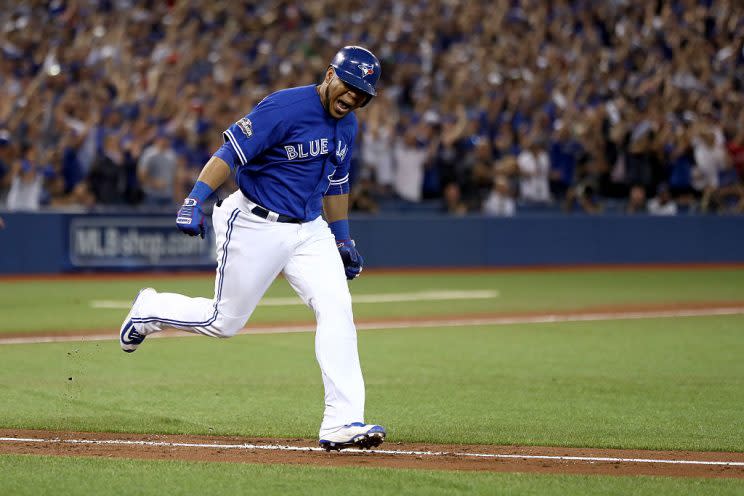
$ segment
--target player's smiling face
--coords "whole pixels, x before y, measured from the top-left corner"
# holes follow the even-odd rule
[[[365,101],[367,97],[364,93],[357,90],[349,86],[336,76],[333,68],[329,68],[323,83],[319,89],[320,98],[327,112],[334,118],[339,119],[360,107]]]

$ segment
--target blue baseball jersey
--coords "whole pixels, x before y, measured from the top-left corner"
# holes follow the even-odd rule
[[[251,112],[228,128],[223,135],[226,143],[231,144],[238,158],[236,177],[241,192],[250,200],[272,211],[308,221],[321,215],[323,195],[348,193],[349,167],[352,149],[357,130],[356,116],[352,112],[337,120],[325,111],[314,85],[310,85],[278,91],[266,97]]]

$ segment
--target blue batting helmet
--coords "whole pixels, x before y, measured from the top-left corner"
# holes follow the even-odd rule
[[[339,51],[334,57],[330,65],[334,68],[336,75],[345,83],[349,86],[364,93],[369,96],[364,105],[366,105],[372,97],[376,96],[376,85],[379,79],[381,72],[381,68],[379,60],[368,50],[359,46],[346,46]]]

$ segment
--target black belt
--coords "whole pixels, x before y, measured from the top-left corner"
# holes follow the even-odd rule
[[[263,207],[257,205],[251,209],[251,213],[267,220],[271,212]],[[276,222],[287,223],[303,223],[304,221],[300,219],[292,217],[282,214],[278,214],[278,219],[277,217]]]

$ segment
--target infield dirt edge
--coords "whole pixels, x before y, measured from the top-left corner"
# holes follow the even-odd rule
[[[0,438],[17,438],[19,441],[0,441],[0,454],[97,457],[131,459],[301,465],[332,467],[348,466],[457,471],[517,472],[526,473],[635,476],[637,475],[744,479],[744,466],[615,461],[603,461],[540,459],[526,458],[532,456],[577,457],[712,462],[744,463],[744,453],[680,451],[662,451],[529,446],[451,445],[420,443],[399,443],[390,438],[381,448],[392,451],[447,453],[435,456],[372,452],[342,452],[272,450],[259,448],[235,449],[236,445],[265,446],[281,445],[302,448],[317,447],[317,441],[304,439],[281,439],[150,434],[55,431],[16,429],[0,429]],[[517,457],[505,459],[461,455],[462,453],[477,454],[503,454]],[[173,443],[221,445],[225,446],[174,446]],[[124,444],[129,441],[161,443],[156,445]],[[105,441],[112,444],[87,443],[83,441]]]

